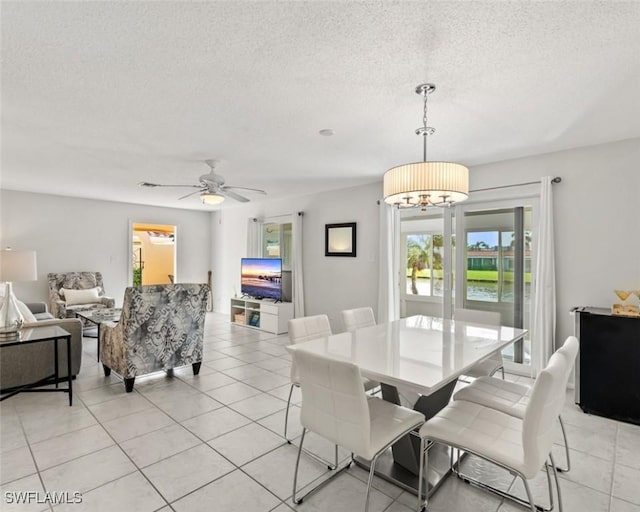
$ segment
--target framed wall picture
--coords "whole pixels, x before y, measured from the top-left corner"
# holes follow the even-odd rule
[[[325,224],[325,256],[356,257],[356,222],[349,223]]]

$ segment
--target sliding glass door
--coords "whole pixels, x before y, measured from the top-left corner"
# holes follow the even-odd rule
[[[536,197],[515,200],[462,204],[454,208],[434,209],[424,212],[402,211],[400,223],[400,312],[403,317],[419,314],[452,318],[454,309],[461,308],[496,312],[500,314],[502,325],[529,328],[531,314],[532,272],[534,265],[532,256],[535,239],[533,231]],[[508,368],[524,371],[531,363],[531,344],[528,338],[508,348],[503,354]]]
[[[532,283],[533,206],[530,200],[518,200],[484,205],[464,205],[459,207],[458,230],[461,235],[460,256],[456,262],[459,279],[456,287],[457,307],[499,313],[503,325],[529,329],[530,324]],[[531,341],[527,338],[509,347],[502,353],[509,366],[531,366]]]

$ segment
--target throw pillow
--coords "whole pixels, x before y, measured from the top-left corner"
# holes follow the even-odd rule
[[[64,299],[65,297],[65,292],[69,290],[74,291],[78,289],[67,289],[63,287],[58,290],[59,295]],[[101,287],[97,286],[99,287],[93,287],[98,290],[98,294],[99,296],[102,292],[102,291]]]
[[[64,289],[64,293],[65,301],[68,306],[73,305],[80,305],[100,302],[99,287],[87,289],[82,290]]]

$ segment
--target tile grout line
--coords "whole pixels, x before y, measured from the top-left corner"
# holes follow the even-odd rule
[[[613,502],[613,493],[616,474],[616,464],[618,443],[619,439],[619,435],[620,429],[618,424],[616,422],[616,432],[613,450],[613,467],[609,492],[609,505],[608,510],[610,512]]]

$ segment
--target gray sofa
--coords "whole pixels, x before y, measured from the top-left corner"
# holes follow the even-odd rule
[[[0,389],[4,390],[35,383],[54,373],[53,343],[37,343],[31,345],[7,347],[2,349],[0,361]],[[82,356],[82,322],[76,318],[56,319],[47,311],[46,303],[31,303],[27,305],[39,321],[32,323],[25,323],[23,328],[37,328],[43,326],[59,326],[71,334],[71,353],[72,375],[77,376],[80,371]],[[66,343],[59,343],[58,351],[59,361],[66,361]],[[67,377],[67,369],[66,364],[62,363],[59,368],[59,377]]]

